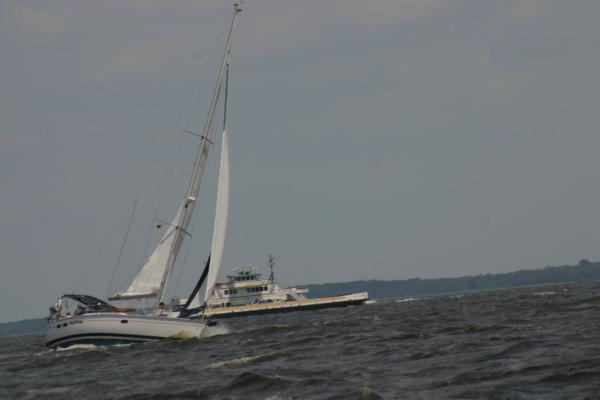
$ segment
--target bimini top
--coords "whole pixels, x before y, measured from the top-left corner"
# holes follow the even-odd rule
[[[89,307],[100,309],[111,309],[116,308],[108,303],[102,300],[89,295],[79,294],[65,294],[61,297],[65,298],[69,298],[79,302]]]

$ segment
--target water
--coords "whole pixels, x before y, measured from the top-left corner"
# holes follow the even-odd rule
[[[385,302],[349,308],[242,318],[222,322],[200,339],[106,347],[85,346],[59,351],[44,350],[43,335],[0,337],[0,399],[11,399],[370,399],[600,399],[600,283],[590,284],[544,286]]]

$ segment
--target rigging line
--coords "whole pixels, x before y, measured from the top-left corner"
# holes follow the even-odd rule
[[[159,214],[161,208],[164,204],[165,196],[168,190],[169,184],[168,184],[175,172],[174,165],[177,159],[176,155],[181,153],[181,150],[183,142],[183,135],[179,135],[179,139],[173,152],[171,153],[170,158],[167,162],[168,166],[160,179],[159,188],[159,194],[156,196],[157,200],[155,204],[154,211],[143,254],[141,263],[142,267],[147,256],[147,254],[153,232],[155,231],[154,226],[154,221]]]
[[[191,239],[187,241],[183,259],[181,264],[181,268],[179,274],[176,285],[173,292],[175,294],[177,293],[180,285],[183,273],[185,269],[188,258],[188,253],[191,246]],[[190,231],[194,233],[196,227],[198,223],[198,218],[194,218],[196,219],[192,219],[192,225]],[[201,186],[201,191],[198,197],[198,202],[197,206],[200,206],[200,201],[203,197],[202,195],[204,191]]]
[[[213,54],[215,53],[220,43],[227,32],[225,29],[215,40],[191,87],[192,87],[188,94],[175,119],[176,131],[183,125],[182,121],[188,107],[192,100],[200,91],[201,87],[200,83],[204,76]],[[171,175],[165,172],[160,179],[159,190],[160,194],[156,196],[157,201],[153,218],[157,217],[163,204],[166,191],[167,193],[168,183],[174,174],[173,167],[176,158],[176,154],[181,154],[182,139],[179,140],[175,151],[171,155],[170,160],[166,162],[169,167],[165,168],[165,171],[171,171]],[[142,256],[141,265],[142,267],[147,257],[148,250],[154,229],[153,229],[155,223],[151,222]],[[171,135],[167,135],[160,148],[156,158],[152,165],[155,167],[158,162],[158,156],[166,146],[166,144]],[[205,103],[209,97],[210,91],[203,91],[205,94],[199,104],[199,106]]]
[[[135,214],[136,209],[138,204],[141,193],[141,190],[139,191],[135,199],[131,214],[125,233],[118,255],[111,277],[106,296],[108,298],[110,294],[111,290],[117,270],[120,264],[121,259],[125,246],[130,230]]]
[[[172,135],[166,135],[156,152],[151,163],[149,168],[147,168],[148,172],[142,184],[140,189],[140,193],[142,193],[147,183],[155,170],[157,170],[157,166],[159,162],[160,156],[163,152],[166,147],[169,140],[172,136]],[[150,230],[146,243],[144,250],[142,262],[145,256],[152,231]],[[164,175],[158,179],[161,182],[163,182],[165,178]]]
[[[216,52],[223,38],[226,34],[228,30],[224,29],[216,39],[208,53],[204,63],[201,67],[199,72],[186,99],[183,104],[175,121],[181,121],[184,117],[192,98],[197,97],[201,90],[202,86],[200,83],[212,57]],[[201,91],[205,94],[201,98],[201,99],[196,108],[202,108],[210,96],[210,89]],[[187,122],[182,124],[187,126]]]
[[[187,241],[185,250],[184,255],[181,266],[180,271],[176,285],[173,292],[175,294],[177,293],[180,285],[183,273],[185,269],[186,264],[188,257],[188,253],[191,246],[191,241]]]
[[[91,262],[88,268],[85,272],[81,279],[78,280],[74,286],[74,288],[73,292],[75,293],[79,292],[79,290],[82,285],[87,278],[92,269],[96,267],[101,256],[104,252],[108,246],[109,242],[113,235],[111,233],[106,239],[98,254],[95,258],[93,262]]]
[[[230,62],[229,55],[228,55],[226,67],[225,82],[224,94],[223,119],[223,132],[226,128],[227,106],[228,104],[228,92],[229,80]]]
[[[200,89],[200,82],[208,66],[211,57],[207,57],[204,62],[198,74],[186,99],[180,109],[175,120],[176,121],[181,121],[191,100]],[[172,136],[178,129],[177,126],[170,135],[166,135],[158,149],[147,175],[141,188],[143,188],[155,169],[160,157],[167,143]],[[159,179],[160,182],[159,187],[163,188],[162,193],[157,198],[157,205],[155,209],[154,218],[157,216],[164,199],[164,194],[168,185],[169,178],[166,171]],[[142,266],[145,259],[149,244],[152,235],[153,229],[150,228],[142,256]],[[167,164],[171,166],[173,165],[176,154],[180,153],[181,143],[182,139],[180,138],[175,151],[171,156]],[[208,54],[213,54],[216,50],[221,38],[225,33],[223,32],[216,40]],[[200,103],[203,104],[208,97],[208,93]],[[169,170],[171,168],[165,168],[165,170]],[[184,125],[180,122],[179,126]],[[151,222],[151,227],[154,225]]]
[[[189,247],[191,247],[191,241],[192,240],[188,241],[183,260],[174,292],[177,293],[178,289],[179,289],[183,273],[187,264]],[[197,197],[197,202],[196,207],[201,208],[204,206],[205,201],[206,189],[207,185],[200,185],[199,195]],[[205,168],[205,173],[208,177],[212,170],[210,161],[211,157],[211,153],[208,153],[207,160]],[[192,226],[190,230],[191,232],[195,232],[198,221],[197,214],[196,218],[192,218]],[[215,130],[216,132],[216,127],[213,127],[213,134]]]
[[[202,141],[198,146],[194,163],[194,167],[189,181],[184,205],[177,217],[177,225],[185,229],[189,226],[194,207],[194,201],[197,196],[208,151],[206,139]],[[158,307],[158,302],[162,299],[167,282],[172,269],[175,264],[184,236],[178,232],[171,247],[161,281],[157,296],[155,307]],[[225,54],[220,64],[218,76],[213,91],[209,111],[203,130],[203,136],[209,136],[210,131],[213,126],[215,110],[219,100],[219,91],[221,87],[226,59]],[[230,50],[233,31],[236,21],[236,17],[239,11],[236,3],[229,27],[229,31],[226,46],[226,55]],[[191,203],[191,207],[186,207]]]
[[[114,291],[118,291],[118,288],[125,288],[129,285],[125,284],[128,283],[132,282],[135,277],[139,271],[143,266],[143,264],[142,264],[135,270],[131,272],[127,278],[122,280],[118,286],[116,286],[116,290]]]
[[[88,268],[85,272],[81,279],[78,280],[74,286],[73,292],[77,293],[89,275],[90,271],[95,268],[100,260],[101,256],[106,253],[107,248],[109,247],[110,241],[115,234],[116,234],[119,229],[121,224],[117,223],[113,229],[110,233],[106,238],[102,246],[101,246],[97,255],[90,264]],[[118,220],[121,221],[121,219]]]

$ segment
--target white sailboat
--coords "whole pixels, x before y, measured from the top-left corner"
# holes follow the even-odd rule
[[[212,97],[210,108],[196,156],[193,170],[185,197],[172,222],[144,265],[125,291],[113,295],[109,300],[147,299],[155,303],[152,311],[143,315],[133,314],[133,309],[119,308],[93,296],[78,294],[64,294],[52,308],[46,339],[46,346],[52,348],[85,343],[98,344],[125,343],[200,336],[207,325],[206,319],[191,319],[186,317],[201,308],[208,295],[201,296],[200,290],[206,277],[206,287],[211,288],[215,283],[222,256],[227,222],[229,191],[229,166],[226,121],[227,88],[229,57],[236,18],[241,10],[236,2],[231,20],[225,49]],[[166,285],[188,231],[212,140],[215,115],[222,91],[224,92],[223,107],[224,111],[219,182],[211,254],[200,279],[186,304],[176,312],[164,312],[162,300]]]

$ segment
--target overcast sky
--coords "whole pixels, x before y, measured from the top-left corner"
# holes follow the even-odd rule
[[[285,285],[366,279],[394,279],[447,277],[576,263],[580,258],[600,259],[600,29],[598,0],[387,0],[271,1],[247,0],[239,19],[233,46],[229,118],[232,185],[229,231],[222,271],[241,265],[265,266],[269,252],[277,258],[276,277]],[[230,2],[189,0],[0,1],[0,321],[43,316],[59,294],[74,290],[105,296],[134,200],[141,191],[141,200],[112,289],[123,289],[143,258],[149,234],[151,243],[159,237],[152,231],[153,217],[170,220],[185,192],[197,139],[183,130],[201,130],[231,10]],[[218,153],[213,151],[194,222],[193,236],[169,286],[184,295],[190,290],[209,251]]]

